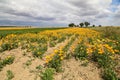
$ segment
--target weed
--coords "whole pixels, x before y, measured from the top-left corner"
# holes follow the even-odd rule
[[[7,74],[7,79],[5,80],[12,80],[14,77],[14,75],[12,71],[10,70],[8,70],[6,76]]]
[[[5,43],[1,45],[2,50],[0,51],[10,50],[11,49],[11,45],[9,43]]]
[[[117,79],[116,74],[114,70],[110,68],[105,68],[104,70],[103,79],[106,80],[118,80],[118,77]]]
[[[54,78],[53,79],[54,69],[50,68],[47,68],[43,73],[42,71],[41,79],[44,80],[53,80]]]
[[[49,44],[50,47],[55,47],[56,43],[54,41],[50,41]]]
[[[7,56],[5,59],[1,60],[0,61],[0,70],[1,72],[2,68],[8,64],[8,65],[12,64],[15,58],[14,56]]]
[[[62,71],[61,70],[61,60],[58,58],[61,58],[57,55],[55,55],[51,61],[48,61],[50,62],[46,65],[50,68],[53,68],[58,72]]]
[[[81,65],[81,66],[85,66],[86,67],[88,65],[89,61],[87,59],[85,60],[84,61]]]
[[[39,65],[35,68],[38,70],[42,70],[43,68],[43,66]]]
[[[32,64],[32,60],[28,60],[25,64],[27,66],[31,65]]]

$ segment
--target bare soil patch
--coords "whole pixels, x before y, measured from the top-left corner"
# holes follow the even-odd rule
[[[81,65],[85,62],[83,61],[76,61],[73,57],[72,59],[66,60],[64,60],[63,65],[63,72],[62,73],[58,73],[54,76],[55,80],[102,80],[101,75],[100,77],[101,70],[96,67],[93,63],[88,63],[88,65],[87,66],[83,66]]]

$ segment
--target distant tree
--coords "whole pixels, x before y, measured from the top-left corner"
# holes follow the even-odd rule
[[[88,22],[84,22],[84,23],[87,28],[89,24],[90,26],[90,23]]]
[[[99,27],[102,27],[102,25],[99,25]]]
[[[81,23],[79,24],[81,28],[82,27],[84,26],[84,23]]]
[[[71,23],[67,26],[72,27],[76,26],[75,25],[74,23]]]
[[[92,25],[92,27],[95,27],[95,25]]]

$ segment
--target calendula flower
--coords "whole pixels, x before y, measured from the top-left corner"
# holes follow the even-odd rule
[[[89,54],[93,52],[92,48],[87,48],[87,53]]]
[[[54,53],[58,53],[58,52],[57,48],[55,51],[54,49]]]
[[[115,49],[114,52],[118,52],[120,51]]]
[[[65,57],[61,56],[60,59],[63,60],[64,58]]]
[[[99,47],[98,52],[99,54],[103,54],[104,52],[104,50],[100,48]]]

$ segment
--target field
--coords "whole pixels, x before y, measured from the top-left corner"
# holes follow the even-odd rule
[[[11,29],[7,29],[1,28],[0,31],[0,80],[120,80],[120,28],[118,27],[103,27],[97,28],[98,27],[94,28],[25,28]]]

